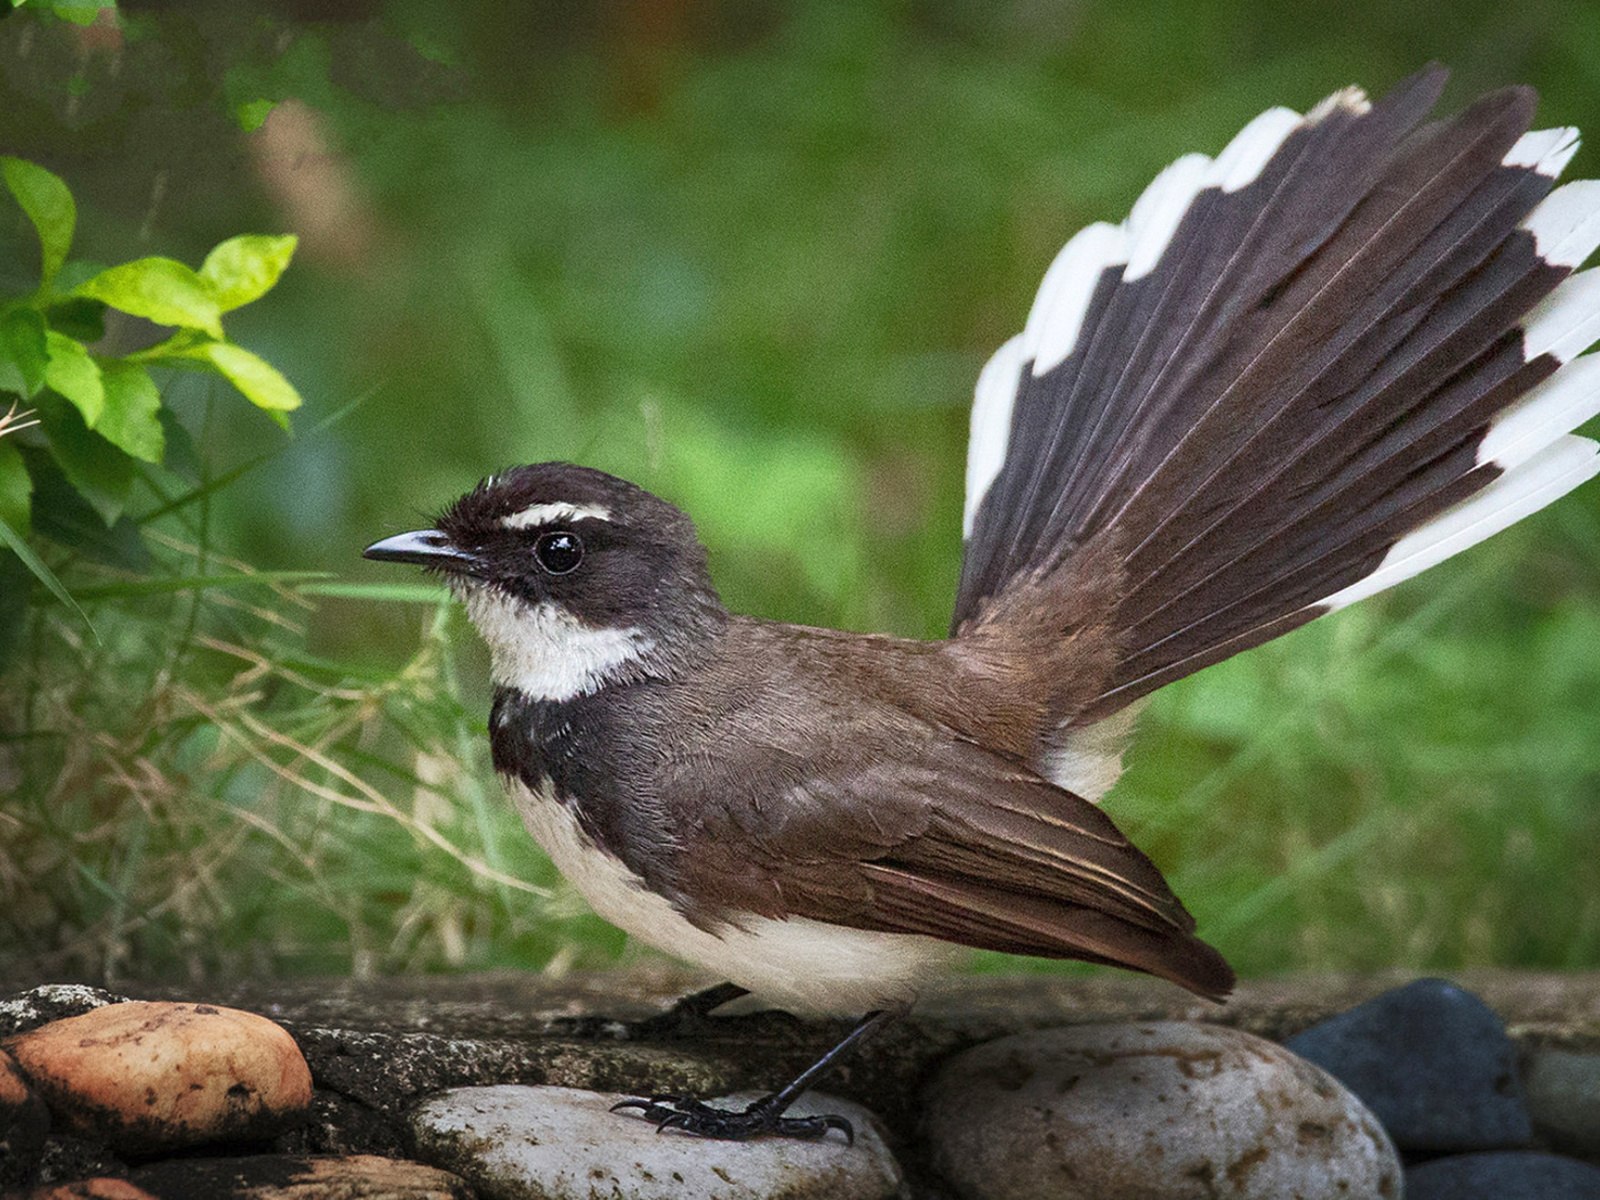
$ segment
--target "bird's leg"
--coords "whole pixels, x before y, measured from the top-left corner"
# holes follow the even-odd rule
[[[612,1111],[637,1108],[644,1119],[655,1122],[658,1133],[673,1128],[698,1136],[739,1141],[764,1135],[811,1139],[821,1138],[831,1129],[838,1129],[852,1145],[855,1133],[849,1119],[833,1114],[794,1118],[784,1117],[784,1111],[866,1037],[903,1014],[904,1008],[871,1012],[836,1045],[783,1088],[750,1104],[742,1112],[719,1109],[685,1095],[663,1095],[625,1100],[613,1106]]]
[[[641,1038],[680,1038],[704,1031],[705,1023],[715,1009],[749,994],[748,989],[727,981],[679,998],[667,1011],[632,1025],[631,1036]]]

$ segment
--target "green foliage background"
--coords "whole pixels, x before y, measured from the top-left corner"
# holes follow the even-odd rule
[[[139,494],[167,549],[142,576],[62,552],[53,560],[112,642],[94,651],[40,601],[24,670],[0,677],[0,970],[85,974],[547,966],[609,962],[622,944],[564,891],[497,801],[478,736],[486,703],[483,656],[459,619],[356,556],[368,540],[415,524],[492,468],[560,456],[618,472],[677,501],[696,517],[729,605],[775,617],[932,637],[943,631],[955,585],[967,400],[986,354],[1019,328],[1050,256],[1083,223],[1121,216],[1156,169],[1187,150],[1215,151],[1254,113],[1360,82],[1376,93],[1434,57],[1455,68],[1447,107],[1512,81],[1540,87],[1540,124],[1600,125],[1600,8],[1580,0],[1527,3],[1037,3],[688,0],[510,5],[361,0],[313,6],[256,1],[222,6],[132,4],[86,28],[20,11],[0,20],[0,150],[47,165],[75,189],[83,253],[109,263],[157,253],[191,262],[240,230],[299,235],[297,261],[270,297],[228,318],[230,334],[280,367],[307,400],[293,440],[203,379],[173,378],[164,392],[198,449]],[[1483,964],[1600,967],[1600,488],[1592,487],[1421,580],[1168,689],[1152,704],[1111,813],[1166,868],[1208,935],[1245,971]],[[334,583],[271,578],[248,597],[203,585],[223,554],[270,572],[332,572]],[[0,212],[0,292],[38,266],[26,223]],[[1600,176],[1600,154],[1583,150],[1568,175]],[[205,495],[173,517],[166,508],[182,487]]]

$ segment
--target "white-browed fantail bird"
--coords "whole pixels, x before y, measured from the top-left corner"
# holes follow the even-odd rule
[[[792,1084],[738,1113],[677,1096],[628,1102],[658,1124],[712,1136],[821,1136],[842,1118],[785,1118],[787,1105],[859,1037],[911,1004],[923,983],[966,947],[1125,966],[1220,999],[1234,977],[1153,865],[1095,805],[1116,779],[1136,702],[1160,686],[1403,581],[1550,503],[1600,470],[1599,446],[1570,432],[1600,410],[1600,356],[1578,357],[1600,337],[1600,272],[1574,272],[1600,241],[1600,181],[1555,184],[1578,145],[1575,129],[1529,131],[1536,96],[1523,87],[1489,94],[1452,119],[1428,120],[1446,76],[1434,67],[1372,104],[1356,88],[1338,92],[1303,115],[1278,107],[1253,120],[1214,158],[1189,154],[1159,174],[1121,225],[1094,224],[1071,239],[1050,267],[1022,332],[1001,347],[978,377],[967,466],[964,558],[949,639],[927,642],[801,627],[730,614],[719,599],[690,519],[665,501],[610,475],[560,462],[520,467],[486,479],[426,529],[377,542],[368,557],[421,564],[446,576],[493,653],[492,758],[530,832],[599,914],[636,937],[731,980],[716,999],[747,991],[795,1010],[870,1014],[848,1038]]]

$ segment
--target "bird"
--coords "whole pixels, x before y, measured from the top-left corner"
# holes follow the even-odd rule
[[[1249,122],[1217,155],[1187,154],[1158,174],[1121,223],[1094,223],[1072,237],[1050,265],[1021,329],[980,370],[971,409],[959,581],[948,637],[929,641],[807,627],[730,613],[718,596],[690,516],[635,484],[571,462],[521,465],[487,477],[422,528],[366,548],[368,558],[420,565],[445,579],[492,653],[491,758],[529,832],[598,914],[633,936],[730,981],[704,995],[715,1003],[746,993],[800,1013],[868,1015],[797,1079],[741,1109],[682,1095],[627,1098],[617,1108],[667,1129],[713,1138],[853,1136],[840,1115],[787,1116],[791,1103],[973,947],[1135,969],[1221,1000],[1235,975],[1151,862],[1097,805],[1116,781],[1141,702],[1159,687],[1400,583],[1551,503],[1600,471],[1600,445],[1572,432],[1600,410],[1600,355],[1582,355],[1600,336],[1600,272],[1577,270],[1600,242],[1600,181],[1556,182],[1579,147],[1575,128],[1531,129],[1537,96],[1526,86],[1493,91],[1450,118],[1433,117],[1447,74],[1434,64],[1374,100],[1348,86],[1302,113],[1278,106]]]

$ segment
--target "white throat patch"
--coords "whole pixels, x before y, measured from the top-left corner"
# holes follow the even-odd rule
[[[638,628],[593,628],[582,623],[564,608],[548,600],[530,606],[492,588],[471,584],[460,589],[468,615],[491,650],[493,682],[518,690],[537,700],[564,701],[593,692],[619,676],[650,652],[655,643]]]
[[[524,529],[561,521],[573,521],[583,519],[611,520],[611,511],[603,506],[581,505],[564,502],[534,504],[501,520],[501,527],[508,529]]]

